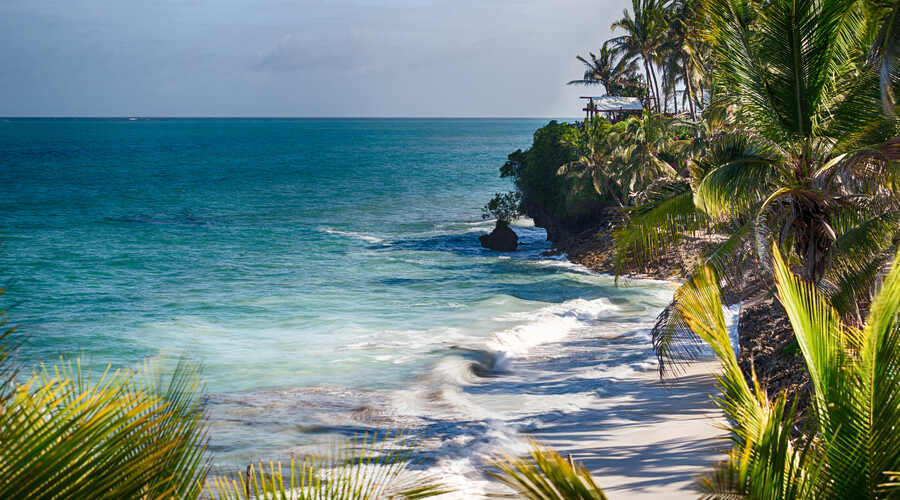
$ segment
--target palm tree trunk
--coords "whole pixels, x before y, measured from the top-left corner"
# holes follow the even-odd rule
[[[673,76],[672,92],[673,98],[674,112],[677,116],[678,112],[677,95],[677,91],[675,87],[675,80]]]
[[[659,88],[658,81],[656,75],[655,69],[652,63],[648,63],[653,79],[653,84],[656,90],[657,102],[657,110],[661,109],[659,98],[660,98]]]
[[[695,109],[693,99],[693,92],[692,83],[689,75],[688,66],[689,64],[686,58],[683,68],[688,103],[690,108],[690,112],[692,121],[696,120]]]
[[[646,59],[642,57],[644,67],[646,75],[647,81],[647,86],[651,101],[651,109],[653,105],[654,95],[651,76],[648,64]],[[657,111],[658,109],[658,99],[657,102]]]

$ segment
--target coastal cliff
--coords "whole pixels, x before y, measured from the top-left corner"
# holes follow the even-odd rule
[[[619,206],[608,196],[601,196],[591,176],[564,175],[578,158],[577,134],[584,129],[578,125],[553,122],[535,132],[533,146],[525,151],[518,150],[510,155],[501,169],[501,176],[513,178],[522,200],[521,209],[537,226],[546,230],[548,239],[553,245],[552,254],[565,254],[570,261],[597,272],[618,275],[623,279],[644,278],[683,281],[703,262],[710,251],[728,237],[712,232],[683,237],[678,245],[637,263],[631,260],[617,270],[613,234],[628,220],[629,210]],[[799,413],[808,405],[810,389],[809,377],[784,311],[771,290],[759,276],[758,263],[751,259],[745,266],[739,279],[725,284],[724,293],[729,304],[741,304],[738,328],[741,368],[749,379],[754,369],[763,387],[773,396],[783,391],[787,393],[790,402],[797,398]]]

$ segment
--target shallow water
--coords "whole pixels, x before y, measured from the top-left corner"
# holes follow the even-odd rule
[[[492,226],[480,218],[480,208],[492,194],[512,187],[497,174],[509,151],[527,147],[540,120],[108,120],[12,120],[0,124],[0,282],[8,291],[1,299],[19,330],[20,359],[27,364],[82,354],[93,366],[134,365],[147,356],[187,354],[203,365],[213,432],[211,445],[218,467],[235,467],[252,458],[282,457],[312,447],[333,434],[353,434],[364,429],[418,429],[432,439],[434,461],[449,469],[470,467],[458,461],[614,389],[616,377],[653,366],[646,330],[671,295],[671,287],[661,282],[634,283],[626,287],[560,259],[541,256],[548,247],[543,231],[522,220],[515,228],[523,245],[520,252],[506,256],[482,250],[476,237]]]

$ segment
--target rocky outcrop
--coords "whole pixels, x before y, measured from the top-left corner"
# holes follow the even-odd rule
[[[479,239],[482,247],[497,251],[506,252],[516,251],[518,243],[518,235],[510,228],[508,224],[498,224],[491,233],[480,236]]]

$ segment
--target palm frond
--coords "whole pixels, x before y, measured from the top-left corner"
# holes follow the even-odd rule
[[[0,448],[0,498],[66,499],[117,498],[198,498],[200,490],[199,484],[207,474],[208,464],[202,457],[205,439],[202,414],[196,411],[200,394],[191,382],[196,374],[188,364],[178,365],[172,383],[183,391],[172,400],[154,393],[155,389],[142,384],[140,376],[127,371],[105,371],[96,381],[78,363],[62,363],[46,369],[15,389],[15,393],[6,402],[0,416],[3,444]]]
[[[416,441],[404,434],[393,436],[374,433],[358,440],[335,442],[329,452],[299,460],[292,460],[286,474],[281,463],[249,465],[247,474],[236,474],[237,478],[217,477],[210,480],[209,493],[212,498],[230,500],[306,500],[417,499],[441,495],[452,491],[435,480],[426,473],[410,470],[416,464],[412,451]]]
[[[663,310],[657,318],[656,322],[651,330],[651,339],[654,352],[657,358],[659,375],[662,379],[667,375],[679,373],[685,365],[694,360],[702,353],[702,340],[692,332],[683,317],[677,303],[678,290],[676,293],[676,299]]]
[[[834,263],[821,284],[824,293],[829,296],[832,304],[845,317],[849,314],[857,312],[857,304],[862,300],[868,298],[874,288],[878,273],[887,259],[886,250],[894,246],[900,232],[900,210],[884,213],[870,219],[859,222],[835,240],[833,256]]]
[[[632,214],[625,224],[614,232],[613,237],[615,252],[615,266],[617,274],[621,274],[628,264],[643,263],[678,243],[683,233],[697,230],[705,226],[706,217],[695,208],[693,201],[693,197],[689,183],[682,179],[666,183],[667,189],[650,196],[646,203],[630,210]]]
[[[897,99],[895,87],[896,76],[900,71],[900,4],[886,0],[870,0],[869,4],[875,18],[881,22],[870,52],[870,61],[876,65],[879,77],[879,87],[882,103],[882,108],[885,115],[896,115]]]
[[[799,498],[811,487],[810,475],[804,469],[808,454],[794,450],[791,439],[790,424],[793,408],[787,410],[783,396],[776,399],[775,403],[770,402],[753,374],[754,389],[750,387],[739,366],[725,323],[718,280],[714,271],[707,266],[698,270],[682,290],[677,303],[687,325],[712,348],[723,370],[717,378],[723,394],[717,401],[732,424],[732,436],[735,446],[727,463],[718,467],[713,474],[699,482],[708,495],[704,498]]]
[[[607,500],[605,494],[595,483],[587,469],[582,465],[569,462],[553,450],[544,449],[532,441],[532,448],[527,458],[504,457],[493,460],[498,472],[488,473],[518,493],[521,498],[532,500]]]
[[[751,210],[766,198],[771,192],[773,168],[774,164],[771,158],[763,154],[749,153],[740,158],[736,158],[710,171],[699,183],[694,194],[694,203],[709,216],[715,218]]]
[[[814,287],[793,275],[776,248],[776,285],[802,351],[815,389],[814,404],[818,427],[819,449],[823,451],[824,479],[820,485],[819,494],[835,498],[861,497],[874,498],[882,493],[885,471],[900,468],[900,438],[895,431],[900,425],[900,331],[897,320],[900,304],[900,263],[897,258],[873,303],[865,327],[859,330],[843,325],[837,312]]]
[[[755,221],[751,218],[742,224],[731,230],[729,237],[706,255],[703,264],[712,267],[721,278],[727,280],[733,284],[740,278],[743,265],[748,256],[748,245]]]
[[[862,346],[859,352],[859,367],[864,389],[858,401],[865,410],[859,420],[870,426],[867,438],[862,444],[866,447],[863,455],[869,459],[865,469],[867,490],[880,495],[884,471],[900,470],[900,436],[896,431],[900,426],[900,325],[898,315],[900,311],[900,251],[894,258],[892,269],[885,278],[881,289],[871,306],[862,338]]]
[[[777,141],[817,136],[830,122],[830,111],[834,103],[836,81],[856,68],[852,64],[853,52],[865,30],[865,20],[856,0],[831,0],[823,2],[808,0],[775,0],[761,5],[758,15],[765,21],[751,24],[757,4],[738,0],[715,0],[710,3],[711,35],[716,53],[717,77],[722,83],[721,90],[750,122],[768,138]]]

